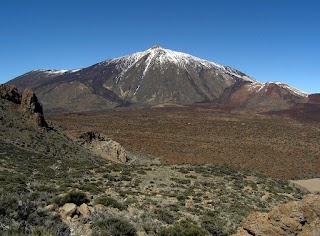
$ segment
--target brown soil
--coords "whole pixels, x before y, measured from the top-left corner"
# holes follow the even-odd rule
[[[124,146],[127,150],[152,154],[161,158],[162,162],[167,163],[225,163],[234,167],[252,170],[258,173],[264,173],[276,177],[288,179],[314,178],[320,176],[320,123],[302,123],[283,117],[267,115],[233,113],[196,107],[168,107],[162,108],[131,110],[117,110],[94,113],[78,113],[66,114],[48,118],[59,125],[70,134],[76,136],[85,131],[90,130],[103,133]]]
[[[269,112],[266,114],[273,114],[284,117],[289,117],[302,123],[316,123],[320,124],[320,103],[299,103],[295,105],[295,106],[288,110]]]

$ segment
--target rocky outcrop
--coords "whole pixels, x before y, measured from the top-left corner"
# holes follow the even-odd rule
[[[79,141],[80,143],[88,148],[96,154],[103,157],[104,158],[117,162],[123,163],[127,163],[129,160],[125,149],[118,142],[111,140],[113,139],[108,138],[102,134],[90,131],[83,134],[79,137]]]
[[[0,97],[3,99],[7,99],[5,100],[11,101],[15,103],[20,104],[21,100],[21,93],[20,95],[16,87],[17,86],[6,84],[0,84]]]
[[[275,235],[292,236],[290,235],[316,236],[320,235],[320,195],[310,195],[305,196],[301,201],[293,201],[286,204],[280,205],[273,208],[270,212],[266,213],[255,212],[248,216],[243,225],[234,236],[267,235]]]
[[[43,127],[47,127],[47,124],[45,120],[43,115],[43,111],[41,103],[38,100],[34,92],[29,88],[26,88],[22,94],[21,103],[21,104],[20,108],[23,116],[24,116],[31,120],[36,126]]]
[[[95,211],[93,207],[88,205],[84,203],[82,205],[78,206],[76,204],[72,203],[66,203],[66,204],[58,209],[59,214],[64,223],[68,225],[70,229],[71,233],[71,235],[92,235],[92,231],[90,227],[90,224],[88,224],[92,218],[92,213]]]
[[[16,85],[2,84],[0,86],[0,96],[1,98],[9,101],[19,105],[19,108],[23,116],[31,121],[35,126],[42,127],[48,127],[48,126],[44,118],[42,105],[33,91],[29,88],[25,89],[23,93],[21,95],[18,91]]]

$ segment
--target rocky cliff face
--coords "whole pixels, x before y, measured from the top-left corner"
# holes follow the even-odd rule
[[[234,236],[265,235],[278,235],[289,236],[293,235],[310,236],[316,236],[320,235],[320,195],[308,195],[302,199],[304,200],[290,202],[286,204],[277,206],[273,208],[270,212],[266,213],[262,213],[256,212],[248,216],[243,225]]]

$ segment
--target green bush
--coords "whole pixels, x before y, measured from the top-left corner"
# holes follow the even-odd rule
[[[68,192],[65,196],[61,197],[58,197],[53,200],[57,205],[62,206],[67,203],[73,203],[79,206],[84,203],[88,203],[89,202],[85,194],[85,193],[78,191]]]
[[[44,236],[42,235],[49,236],[55,236],[56,234],[56,232],[54,230],[46,228],[47,227],[40,226],[36,226],[32,228],[32,236]]]
[[[165,209],[160,208],[156,208],[158,209],[155,209],[154,213],[156,214],[156,218],[168,224],[170,224],[174,223],[175,219],[174,215],[169,211]]]
[[[209,232],[190,222],[186,221],[181,221],[183,222],[176,223],[172,226],[167,228],[162,228],[158,234],[160,236],[200,236],[209,235]]]
[[[98,198],[93,202],[96,204],[101,204],[107,207],[119,208],[117,209],[122,210],[126,209],[126,205],[125,205],[110,197],[106,196],[102,196]]]
[[[131,223],[127,221],[124,219],[112,217],[110,218],[104,219],[100,219],[97,221],[93,223],[92,227],[93,231],[93,235],[104,235],[123,236],[135,236],[136,234],[136,230]]]
[[[178,201],[185,201],[187,197],[183,194],[178,194],[176,197]]]
[[[88,183],[84,184],[84,185],[80,187],[83,191],[90,192],[92,194],[97,194],[101,192],[101,189],[99,184],[97,183]]]
[[[209,231],[211,235],[216,236],[224,236],[229,235],[229,234],[225,232],[225,227],[224,229],[225,224],[217,215],[209,214],[204,216],[203,216],[201,220],[202,221],[201,226],[205,229]]]

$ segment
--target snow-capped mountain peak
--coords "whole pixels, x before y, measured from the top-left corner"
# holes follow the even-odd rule
[[[168,68],[168,65],[173,64],[187,71],[190,66],[201,69],[211,69],[225,73],[239,79],[250,82],[255,82],[256,80],[239,71],[227,66],[225,66],[193,56],[189,54],[175,51],[163,48],[157,45],[156,45],[144,51],[136,53],[105,61],[104,64],[117,63],[117,69],[121,70],[123,74],[133,66],[137,63],[145,63],[145,69],[143,74],[144,76],[151,66],[156,65],[164,69]]]

